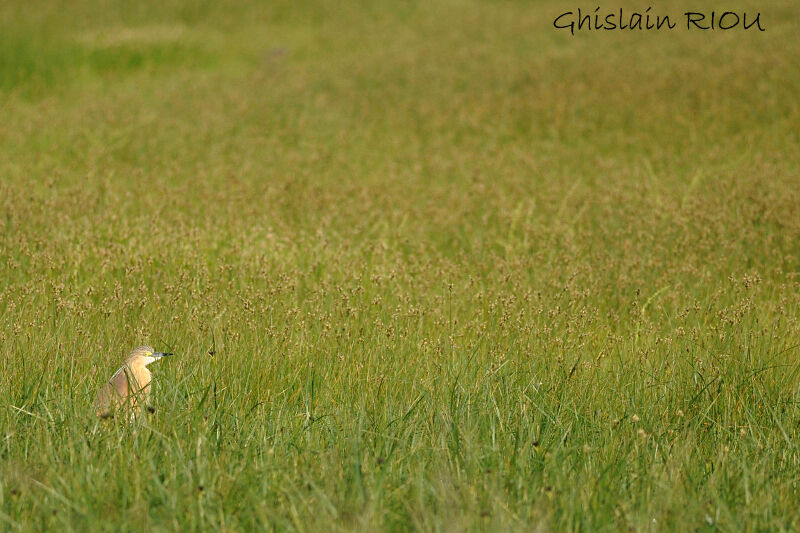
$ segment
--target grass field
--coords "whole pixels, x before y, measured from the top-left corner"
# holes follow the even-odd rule
[[[800,527],[800,17],[795,0],[714,6],[760,13],[766,31],[567,32],[553,28],[553,17],[569,9],[596,7],[552,1],[189,2],[11,2],[0,7],[0,530],[41,531],[403,531],[797,531]],[[133,425],[95,419],[92,398],[132,348],[142,343],[177,355],[154,364],[153,414]],[[703,5],[675,2],[652,10],[674,14]],[[647,5],[622,0],[605,8],[645,9]]]

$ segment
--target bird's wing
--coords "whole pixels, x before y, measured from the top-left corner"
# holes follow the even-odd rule
[[[125,371],[125,367],[121,367],[111,378],[98,392],[95,403],[96,413],[99,417],[106,418],[112,416],[113,412],[128,395],[129,386],[128,383],[128,378]]]
[[[130,383],[134,378],[126,371],[126,367],[122,366],[112,377],[109,383],[112,385],[116,392],[120,397],[125,398],[128,396],[130,387],[129,388]]]
[[[98,392],[95,402],[96,415],[103,418],[111,417],[114,409],[119,402],[118,396],[112,384],[107,382]]]

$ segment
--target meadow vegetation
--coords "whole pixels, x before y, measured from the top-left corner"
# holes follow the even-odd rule
[[[800,347],[800,22],[795,1],[731,2],[730,9],[760,9],[767,32],[565,33],[551,27],[565,3],[468,0],[389,2],[120,2],[1,2],[0,8],[0,529],[76,531],[199,530],[643,531],[800,530]],[[92,412],[92,398],[131,348],[144,343],[177,355],[154,365],[153,413],[135,425],[99,421]]]

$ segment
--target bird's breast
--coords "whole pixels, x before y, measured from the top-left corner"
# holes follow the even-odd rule
[[[143,365],[135,365],[131,370],[140,390],[145,388],[150,384],[152,377],[151,372]]]

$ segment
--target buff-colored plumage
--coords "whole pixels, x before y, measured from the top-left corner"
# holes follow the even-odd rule
[[[97,416],[104,418],[113,416],[115,412],[121,411],[129,412],[132,418],[141,414],[149,396],[152,377],[147,365],[164,356],[173,355],[168,353],[156,352],[149,346],[141,346],[134,349],[128,356],[123,365],[99,391],[95,401],[95,408]]]

